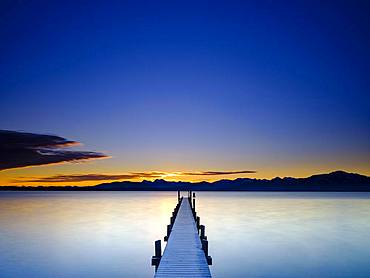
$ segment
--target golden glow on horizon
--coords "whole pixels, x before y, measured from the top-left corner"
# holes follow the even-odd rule
[[[176,172],[172,173],[166,173],[160,177],[164,179],[167,178],[177,177],[181,175],[181,174],[178,173],[180,172]]]
[[[96,180],[76,181],[68,182],[70,181],[58,182],[22,182],[20,176],[24,179],[49,177],[45,173],[42,175],[23,176],[12,174],[5,175],[1,172],[0,181],[0,185],[25,186],[38,186],[42,185],[53,186],[70,186],[74,185],[79,186],[87,186],[96,185],[102,183],[107,183],[115,181],[128,181],[139,182],[145,180],[153,181],[157,179],[164,179],[168,181],[175,181],[196,182],[205,181],[212,182],[218,180],[225,179],[248,178],[265,178],[269,179],[278,176],[282,177],[286,176],[301,177],[306,177],[315,174],[326,173],[339,169],[331,169],[315,171],[310,172],[309,170],[305,169],[305,171],[295,169],[294,171],[290,171],[290,174],[283,174],[288,171],[279,171],[281,174],[277,174],[278,171],[270,171],[266,170],[262,175],[261,173],[238,175],[228,175],[206,176],[187,176],[179,174],[179,172],[172,173],[174,172],[165,173],[159,177],[145,177],[129,179],[116,179]],[[360,171],[353,169],[343,169],[349,172],[357,172],[366,175],[370,175],[370,171]],[[19,181],[14,182],[15,178]],[[54,175],[53,171],[49,171]]]
[[[306,177],[315,174],[326,173],[338,170],[343,170],[349,172],[353,172],[370,176],[370,161],[358,160],[352,159],[344,163],[338,160],[334,160],[330,163],[327,161],[310,161],[306,160],[286,161],[277,164],[274,162],[242,163],[228,164],[228,168],[224,169],[217,164],[207,163],[207,167],[200,167],[194,172],[194,168],[186,165],[173,163],[172,169],[158,163],[162,171],[153,171],[148,167],[140,167],[137,165],[134,169],[128,167],[127,163],[125,164],[120,161],[98,159],[87,163],[69,163],[30,167],[12,169],[0,171],[0,186],[12,185],[13,186],[37,186],[41,185],[54,186],[88,186],[115,181],[125,181],[123,180],[136,181],[162,179],[170,181],[186,181],[191,182],[208,181],[210,182],[222,179],[251,178],[264,178],[269,179],[277,176]],[[90,174],[99,175],[121,175],[125,173],[158,173],[158,176],[152,177],[135,177],[127,179],[118,179],[90,180],[65,182],[21,182],[20,180],[36,179],[61,175],[86,175]],[[220,169],[224,170],[237,169],[256,169],[257,173],[244,174],[222,175],[185,175],[182,173],[200,173],[199,168],[204,171],[212,169]],[[18,179],[18,183],[13,181]]]

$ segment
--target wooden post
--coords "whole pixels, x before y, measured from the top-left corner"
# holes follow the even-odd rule
[[[200,227],[200,217],[198,217],[200,216],[196,217],[196,224],[198,231]]]
[[[206,239],[202,239],[201,241],[202,245],[202,248],[205,254],[205,255],[207,262],[208,265],[212,265],[212,257],[208,255],[208,241]]]
[[[195,211],[195,193],[193,193],[193,211]]]
[[[155,240],[155,256],[152,256],[152,265],[155,266],[156,271],[160,262],[162,252],[161,251],[161,240],[157,240],[156,242]]]
[[[155,256],[157,257],[161,257],[161,240],[157,240],[156,242],[155,240]]]
[[[201,240],[202,246],[202,248],[204,252],[206,257],[208,257],[208,241],[204,239]]]
[[[178,191],[177,194],[178,200],[178,204],[180,201],[180,191]]]
[[[164,241],[168,241],[172,228],[172,226],[171,225],[167,225],[167,235],[164,237]]]
[[[207,239],[205,235],[205,226],[204,225],[200,225],[200,239],[202,240],[203,239]]]

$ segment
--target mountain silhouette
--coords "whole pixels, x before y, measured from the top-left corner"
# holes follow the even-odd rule
[[[188,182],[180,182],[168,181],[160,179],[153,181],[132,182],[128,181],[105,183],[93,186],[88,186],[84,187],[78,186],[39,186],[35,187],[27,186],[0,186],[0,190],[14,190],[18,191],[22,190],[35,191],[43,190],[52,191],[120,191],[169,191],[180,190],[184,191],[188,190],[197,191],[370,191],[370,177],[358,174],[341,171],[337,171],[326,174],[319,174],[304,178],[297,178],[287,177],[281,178],[277,177],[269,180],[265,179],[240,178],[233,180],[221,180],[213,182],[198,182],[194,183]]]

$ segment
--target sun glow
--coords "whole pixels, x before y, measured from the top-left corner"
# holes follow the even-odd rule
[[[161,179],[172,178],[180,176],[180,175],[182,175],[177,172],[167,172],[169,173],[165,173],[161,175]]]

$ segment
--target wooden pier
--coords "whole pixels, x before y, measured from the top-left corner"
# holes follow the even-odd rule
[[[212,259],[208,254],[208,242],[204,232],[204,226],[200,224],[200,218],[196,216],[195,207],[195,194],[189,192],[187,197],[180,197],[178,193],[178,203],[174,211],[167,229],[167,235],[164,240],[168,242],[162,256],[161,255],[161,241],[156,241],[155,246],[155,255],[152,259],[152,265],[156,265],[156,272],[154,277],[158,278],[167,277],[211,277],[210,269],[208,265],[212,263]]]

